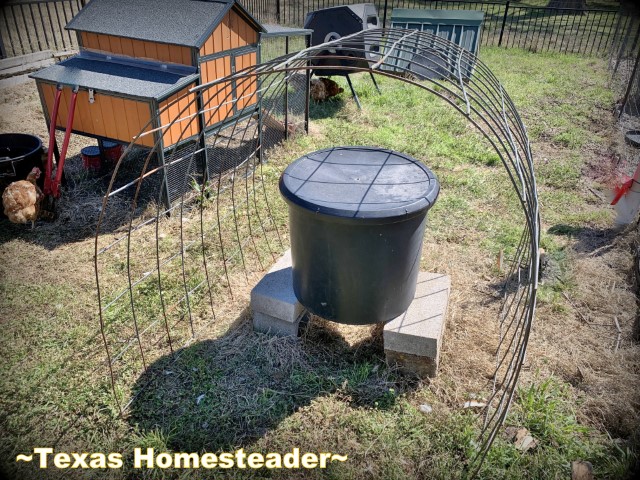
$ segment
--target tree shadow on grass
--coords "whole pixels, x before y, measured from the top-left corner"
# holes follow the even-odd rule
[[[621,227],[600,228],[586,227],[577,227],[558,223],[547,230],[548,234],[570,237],[576,241],[571,247],[576,253],[599,257],[616,248],[616,240],[622,231]],[[562,270],[558,256],[564,257],[565,253],[557,254],[552,254],[541,255],[539,270],[539,280],[554,286],[558,282],[562,283]],[[492,289],[501,295],[505,293],[514,293],[523,279],[527,278],[529,274],[529,267],[525,265],[501,281],[491,284]]]
[[[394,403],[397,395],[417,387],[417,382],[402,376],[385,364],[381,328],[367,327],[374,333],[351,346],[331,323],[313,319],[300,338],[278,337],[253,332],[250,321],[243,322],[219,339],[203,341],[157,360],[137,381],[129,417],[129,422],[143,433],[161,434],[175,451],[219,451],[246,445],[267,433],[284,419],[320,396],[337,394],[350,404],[375,408],[390,408]]]
[[[552,226],[548,229],[548,233],[555,235],[568,236],[576,240],[575,244],[572,248],[578,253],[591,254],[594,256],[600,256],[606,253],[610,250],[615,247],[615,240],[621,232],[621,227],[600,228],[584,227],[577,227],[561,224]]]

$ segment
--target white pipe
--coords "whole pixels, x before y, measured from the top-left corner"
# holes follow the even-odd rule
[[[615,222],[620,225],[626,225],[631,223],[635,220],[640,209],[640,182],[634,178],[632,185],[629,191],[621,197],[615,207],[617,215]]]

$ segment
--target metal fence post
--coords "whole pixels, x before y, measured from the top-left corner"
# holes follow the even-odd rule
[[[502,45],[503,36],[507,18],[509,8],[510,4],[510,1],[507,1],[505,8],[505,12],[503,18],[500,34],[498,46]]]
[[[284,134],[285,140],[289,140],[289,75],[285,76],[284,101],[284,121],[285,129]],[[289,55],[289,36],[285,36],[285,55]]]
[[[387,14],[388,4],[388,0],[385,0],[384,4],[383,19],[383,28],[386,28]]]

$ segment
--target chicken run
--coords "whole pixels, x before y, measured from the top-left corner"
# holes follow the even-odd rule
[[[55,219],[55,212],[56,200],[62,193],[62,186],[64,182],[64,164],[69,143],[71,127],[73,123],[73,117],[69,117],[69,122],[63,141],[62,151],[58,152],[55,142],[55,124],[51,123],[49,148],[43,151],[42,161],[44,172],[38,167],[34,167],[25,179],[13,182],[7,186],[2,195],[3,212],[10,222],[20,224],[31,224],[31,229],[35,228],[35,224],[38,219],[50,220]],[[312,100],[316,102],[323,102],[344,92],[343,88],[336,82],[329,77],[311,78],[309,94]],[[255,115],[254,120],[260,119],[266,127],[291,135],[295,133],[297,128],[292,124],[288,123],[285,130],[284,123],[276,118],[264,109],[261,113],[262,117]],[[99,156],[104,158],[105,150],[100,141]],[[118,145],[117,153],[121,153],[122,149]],[[54,109],[53,115],[57,118],[57,113]],[[57,94],[61,94],[62,90],[58,90]],[[38,184],[44,185],[42,189]]]
[[[12,223],[25,224],[31,223],[31,228],[35,228],[35,222],[39,219],[45,219],[50,220],[55,218],[55,201],[62,193],[61,187],[64,176],[64,160],[69,139],[65,136],[62,153],[57,156],[59,162],[53,163],[53,155],[44,154],[42,160],[45,166],[44,181],[39,182],[44,184],[44,190],[38,185],[38,181],[44,175],[38,166],[33,168],[25,180],[20,180],[13,182],[7,186],[2,195],[4,214]],[[323,102],[344,92],[337,82],[329,78],[321,77],[311,79],[309,93],[314,102]],[[263,110],[261,120],[266,127],[291,134],[296,132],[295,125],[287,124],[286,131],[284,124],[269,113]],[[52,141],[45,152],[55,153],[55,146]],[[99,148],[100,157],[104,156],[104,148]],[[51,139],[56,138],[53,129],[50,133]],[[254,120],[258,120],[260,116],[255,114]],[[118,146],[117,152],[121,153],[122,149]]]

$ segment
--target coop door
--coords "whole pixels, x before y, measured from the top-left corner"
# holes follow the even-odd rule
[[[227,120],[234,115],[234,104],[235,96],[231,81],[214,85],[203,90],[202,96],[205,125],[208,127],[218,124]],[[231,75],[233,62],[231,56],[227,55],[222,57],[216,58],[202,63],[201,68],[202,82],[205,84]]]
[[[248,113],[250,107],[256,106],[258,102],[257,95],[257,78],[253,76],[249,76],[234,81],[234,89],[236,101],[234,104],[235,109],[234,113],[238,113],[243,114]],[[247,53],[234,55],[232,57],[232,73],[239,72],[249,67],[256,65],[257,61],[257,51],[252,51]]]
[[[255,77],[248,78],[219,83],[204,90],[202,95],[204,116],[206,126],[210,127],[221,123],[225,123],[237,114],[249,113],[246,107],[257,105],[257,81]],[[223,56],[206,61],[201,64],[202,83],[205,84],[229,76],[246,68],[255,65],[257,61],[257,52],[253,50],[248,52]]]

